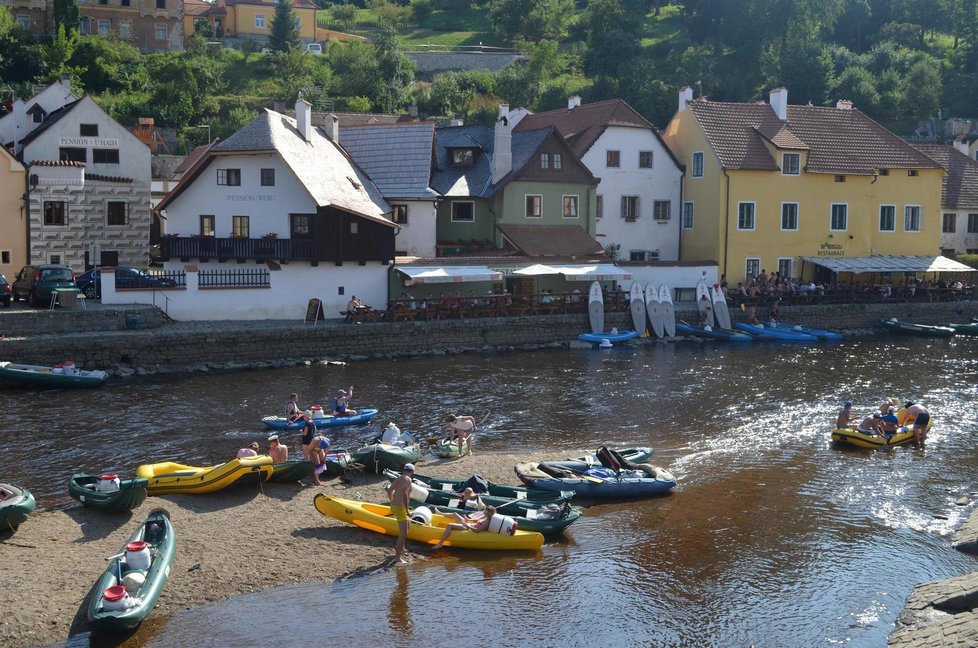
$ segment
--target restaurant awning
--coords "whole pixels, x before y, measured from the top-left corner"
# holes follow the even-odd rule
[[[550,266],[543,264],[535,264],[514,271],[514,274],[526,276],[553,275],[560,274],[568,281],[579,281],[628,280],[632,278],[631,274],[611,264],[596,264],[569,266]]]
[[[446,266],[442,267],[420,266],[399,266],[394,269],[408,277],[408,285],[440,283],[453,283],[483,281],[502,281],[502,273],[493,270],[486,266]]]
[[[855,274],[889,272],[917,272],[921,273],[934,272],[976,272],[971,267],[943,256],[881,256],[864,257],[800,257],[805,261],[824,267],[834,272],[846,272]]]

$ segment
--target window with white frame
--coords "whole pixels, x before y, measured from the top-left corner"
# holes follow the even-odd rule
[[[918,205],[905,205],[905,219],[904,230],[907,232],[918,232],[921,228],[921,207]]]
[[[755,214],[756,204],[753,202],[738,202],[738,219],[737,230],[755,230]]]
[[[653,151],[640,151],[638,160],[639,168],[645,168],[649,169],[653,168]]]
[[[967,233],[978,233],[978,213],[968,213]]]
[[[847,226],[848,204],[832,204],[830,210],[830,231],[843,231],[847,230]]]
[[[541,169],[550,169],[550,155],[547,153],[541,153],[539,160]]]
[[[800,175],[800,153],[784,153],[782,156],[782,175]]]
[[[603,195],[596,195],[596,200],[595,215],[597,219],[603,218]]]
[[[639,216],[639,196],[622,196],[621,203],[621,215],[625,220],[627,222],[635,222]]]
[[[692,178],[702,178],[704,174],[704,152],[694,152],[692,155]]]
[[[692,229],[694,222],[694,202],[689,201],[684,203],[683,208],[683,214],[682,225],[684,229]]]
[[[781,204],[781,229],[785,231],[797,231],[799,228],[799,203],[787,202]]]
[[[255,14],[255,28],[258,29],[262,29],[262,30],[266,28],[266,18],[264,14]]]
[[[124,201],[108,201],[106,204],[106,224],[109,226],[124,226],[128,224],[128,203]]]
[[[779,275],[783,278],[790,278],[794,275],[792,273],[793,259],[789,257],[780,257],[778,260],[778,269]]]
[[[397,224],[407,224],[408,208],[407,204],[392,204],[392,221]]]
[[[942,219],[942,233],[955,233],[956,229],[956,213],[944,213]]]
[[[745,277],[755,278],[760,274],[761,267],[760,262],[760,258],[754,257],[747,257],[745,260]]]
[[[562,169],[562,158],[560,153],[554,153],[553,156],[553,167],[556,171]]]
[[[542,195],[532,194],[527,194],[525,197],[525,218],[542,218]]]
[[[579,195],[563,195],[563,208],[562,212],[563,218],[577,219],[579,215],[578,205],[579,201]]]
[[[163,41],[167,39],[167,24],[155,24],[155,39],[158,41]]]
[[[895,205],[880,205],[879,231],[883,232],[891,232],[895,231]]]
[[[671,202],[667,200],[655,200],[653,204],[653,218],[657,221],[667,221],[671,219]]]
[[[451,222],[474,222],[474,201],[454,201],[451,205]]]

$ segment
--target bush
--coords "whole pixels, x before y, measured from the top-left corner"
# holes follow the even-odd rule
[[[356,19],[358,11],[355,5],[349,4],[342,5],[335,5],[331,8],[330,12],[334,20],[342,24],[348,25],[354,23]]]

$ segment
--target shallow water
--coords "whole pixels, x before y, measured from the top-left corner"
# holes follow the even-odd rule
[[[953,502],[970,493],[978,455],[975,446],[978,339],[938,340],[880,337],[829,345],[765,345],[750,349],[698,344],[449,357],[119,382],[97,392],[6,392],[0,474],[35,491],[42,506],[68,505],[64,476],[76,470],[121,470],[169,455],[191,464],[211,462],[261,435],[259,417],[280,410],[289,391],[298,390],[301,402],[353,383],[357,403],[381,408],[381,416],[422,437],[438,429],[436,413],[459,410],[488,419],[478,432],[478,452],[579,448],[606,443],[656,446],[655,462],[675,472],[681,485],[670,496],[633,502],[592,504],[564,538],[550,541],[539,554],[527,556],[458,551],[393,570],[381,570],[331,583],[280,588],[156,619],[136,636],[148,646],[281,643],[281,625],[269,623],[268,610],[316,622],[331,643],[443,646],[459,644],[459,618],[481,623],[461,625],[472,632],[494,632],[493,645],[818,646],[822,645],[881,646],[914,584],[974,571],[974,559],[950,549],[950,534],[971,511]],[[926,450],[857,451],[833,448],[828,436],[841,402],[852,397],[857,412],[867,412],[888,395],[915,399],[930,406],[936,420]],[[380,431],[376,425],[334,432],[334,444],[351,445]]]

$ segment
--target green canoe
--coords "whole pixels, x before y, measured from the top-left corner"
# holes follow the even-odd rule
[[[28,517],[34,510],[36,505],[34,497],[27,489],[4,483],[0,483],[0,489],[5,499],[0,500],[0,531],[8,529],[15,531]]]
[[[956,333],[955,329],[943,326],[926,325],[900,321],[895,318],[881,319],[880,324],[884,327],[893,332],[905,334],[935,337],[953,337]]]
[[[88,619],[97,630],[126,630],[135,628],[150,614],[157,602],[170,573],[175,554],[176,540],[167,510],[155,508],[137,528],[118,556],[113,557],[108,567],[96,584],[91,596],[88,611]],[[145,542],[149,553],[147,569],[135,569],[139,556],[127,557],[126,549],[129,544]],[[113,604],[120,609],[112,609],[113,603],[109,600],[119,591],[117,586],[128,585],[125,596]]]
[[[562,504],[554,504],[546,505],[538,509],[524,509],[520,510],[512,506],[503,505],[496,508],[500,514],[511,516],[517,521],[519,531],[534,531],[547,535],[551,535],[561,533],[581,516],[581,510],[566,502]],[[437,512],[446,513],[471,514],[474,509],[462,509],[454,507],[436,506]]]
[[[381,474],[385,469],[400,471],[405,464],[420,460],[421,453],[417,444],[405,446],[397,446],[379,443],[375,443],[356,450],[352,455],[353,461],[363,465],[367,472]]]
[[[943,326],[954,329],[957,335],[978,335],[978,323],[968,323],[964,324],[960,323],[949,323],[941,325]]]
[[[274,464],[272,473],[267,481],[271,483],[285,483],[296,482],[312,476],[314,468],[314,464],[308,461],[288,461],[283,463]]]
[[[89,507],[108,512],[124,512],[133,510],[144,502],[147,496],[147,489],[148,479],[142,478],[119,480],[117,490],[105,492],[99,489],[102,476],[98,476],[78,473],[71,476],[68,486],[69,494],[75,499]]]

